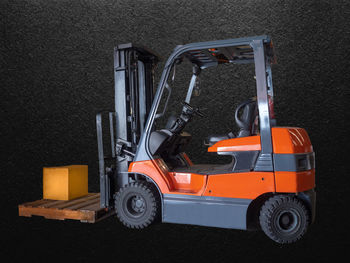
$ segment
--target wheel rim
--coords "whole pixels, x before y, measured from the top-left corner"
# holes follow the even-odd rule
[[[286,210],[279,212],[276,219],[276,223],[278,230],[284,233],[292,233],[298,230],[298,228],[300,224],[300,217],[298,213],[293,209],[289,209],[287,212]]]
[[[134,218],[138,218],[142,216],[145,213],[146,209],[146,202],[144,198],[141,195],[137,194],[131,194],[125,199],[124,206],[124,211],[130,216]]]

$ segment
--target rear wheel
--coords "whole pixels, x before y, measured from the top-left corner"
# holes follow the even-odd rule
[[[130,228],[136,228],[141,229],[146,227],[152,223],[158,218],[160,211],[160,202],[158,194],[152,185],[148,183],[143,183],[136,182],[127,185],[119,190],[115,197],[115,204],[116,214],[121,223]]]
[[[309,224],[309,215],[308,211],[303,203],[294,196],[282,195],[278,195],[272,197],[265,202],[261,209],[259,219],[261,227],[265,234],[273,240],[279,243],[291,243],[296,241],[300,239],[305,233]]]

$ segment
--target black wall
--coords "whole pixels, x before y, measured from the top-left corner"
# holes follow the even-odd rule
[[[349,131],[347,104],[349,100],[349,80],[350,1],[344,1],[170,1],[113,1],[109,0],[63,1],[46,0],[8,1],[4,0],[0,2],[1,46],[1,181],[0,185],[1,215],[1,255],[10,258],[7,262],[26,261],[46,261],[60,259],[65,262],[96,261],[104,257],[127,261],[208,261],[213,262],[278,260],[298,262],[323,259],[331,260],[349,245],[348,217],[343,213],[348,209],[349,177],[346,164],[348,160],[347,135]],[[140,43],[158,52],[164,58],[157,68],[158,80],[165,60],[177,44],[267,34],[273,37],[278,63],[273,68],[276,114],[280,125],[301,126],[308,131],[316,152],[318,205],[316,222],[302,240],[295,244],[284,246],[273,243],[263,233],[167,224],[156,225],[141,231],[127,230],[113,217],[94,225],[70,221],[57,221],[34,217],[30,219],[17,217],[17,204],[42,198],[42,167],[78,163],[89,165],[89,191],[98,191],[97,166],[97,148],[95,134],[95,115],[99,110],[113,109],[113,46],[127,42]],[[227,133],[233,126],[233,110],[240,101],[251,96],[253,91],[252,70],[248,67],[240,69],[219,69],[219,75],[203,75],[203,95],[196,101],[209,113],[207,118],[191,124],[191,131],[201,138],[214,131]],[[200,139],[195,139],[188,154],[196,161],[208,161],[210,157],[195,157],[198,152],[204,155],[205,149]]]

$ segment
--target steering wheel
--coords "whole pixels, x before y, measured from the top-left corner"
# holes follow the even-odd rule
[[[195,114],[201,117],[205,117],[205,116],[199,109],[199,107],[193,108],[190,104],[186,102],[182,102],[182,105],[186,108],[186,112],[184,113],[192,115]]]

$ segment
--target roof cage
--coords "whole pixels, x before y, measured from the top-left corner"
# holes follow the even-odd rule
[[[203,69],[220,64],[227,63],[234,63],[238,64],[253,63],[254,61],[254,52],[252,47],[250,44],[251,40],[256,39],[263,39],[265,44],[267,60],[270,63],[274,63],[275,61],[273,49],[272,42],[268,36],[259,36],[261,37],[243,38],[241,39],[225,40],[225,43],[221,43],[224,41],[220,41],[204,42],[200,45],[204,47],[200,49],[193,49],[190,47],[194,47],[196,43],[191,44],[187,45],[181,47],[189,46],[189,50],[183,53],[184,56],[189,59],[192,63],[196,64]]]

